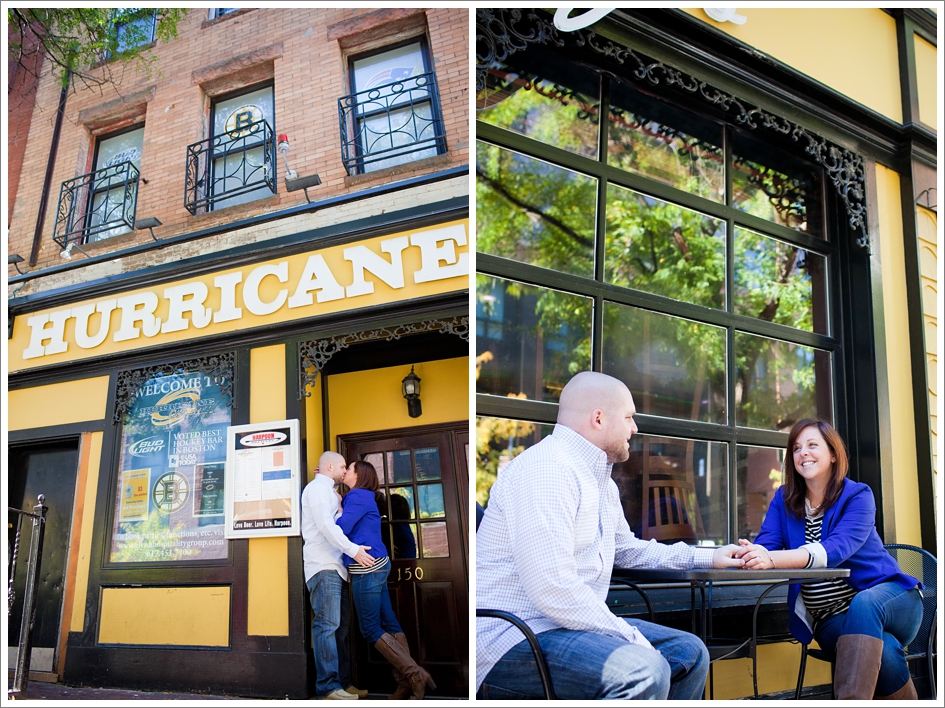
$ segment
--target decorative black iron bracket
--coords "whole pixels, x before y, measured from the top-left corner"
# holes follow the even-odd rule
[[[352,345],[382,339],[388,341],[398,340],[402,337],[434,331],[455,335],[468,342],[469,334],[469,316],[458,316],[452,318],[429,320],[341,335],[324,339],[303,341],[299,342],[300,379],[299,398],[310,397],[312,393],[307,389],[314,385],[320,372],[334,355]]]
[[[732,118],[737,125],[753,130],[760,127],[789,137],[804,147],[804,152],[825,170],[845,207],[850,227],[859,233],[855,243],[869,252],[870,246],[866,226],[867,208],[865,202],[865,171],[862,157],[845,148],[836,145],[792,122],[751,105],[698,79],[659,61],[646,61],[631,49],[605,39],[589,30],[561,33],[550,20],[532,11],[516,9],[477,9],[476,36],[476,93],[485,89],[489,68],[535,43],[563,47],[569,42],[578,48],[587,48],[618,64],[632,63],[626,76],[655,86],[661,83],[696,95],[727,113],[732,112]]]
[[[234,388],[235,355],[232,351],[223,354],[195,359],[158,365],[127,371],[122,371],[118,374],[115,409],[113,419],[114,425],[123,422],[125,416],[132,407],[141,387],[153,378],[173,375],[182,371],[195,371],[210,378],[218,385],[227,406],[235,409]]]

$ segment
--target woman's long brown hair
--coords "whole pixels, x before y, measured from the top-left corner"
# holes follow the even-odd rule
[[[798,520],[805,516],[805,499],[807,491],[806,481],[797,471],[794,464],[793,451],[797,439],[806,428],[813,427],[818,429],[836,460],[833,464],[833,473],[826,487],[820,510],[825,511],[830,508],[840,495],[843,487],[843,481],[847,475],[849,467],[848,456],[842,438],[832,425],[820,419],[809,418],[799,421],[792,429],[789,436],[784,464],[784,503]]]
[[[355,488],[362,488],[376,493],[379,487],[379,483],[376,471],[372,464],[363,460],[359,460],[352,463],[348,466],[353,469],[357,477]]]

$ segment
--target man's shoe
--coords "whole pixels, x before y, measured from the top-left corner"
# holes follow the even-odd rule
[[[360,689],[352,685],[350,685],[344,689],[347,693],[357,695],[359,699],[367,699],[369,692],[365,689]]]
[[[336,689],[323,698],[323,700],[358,700],[358,694],[352,694],[343,689]]]

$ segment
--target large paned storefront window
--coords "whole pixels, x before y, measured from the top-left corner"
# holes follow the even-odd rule
[[[783,450],[790,428],[805,416],[837,420],[840,329],[832,320],[837,246],[828,215],[825,171],[799,148],[756,132],[687,93],[596,65],[590,52],[558,52],[549,44],[533,44],[490,63],[477,97],[477,488],[482,502],[497,472],[524,448],[550,433],[560,390],[576,372],[598,370],[624,381],[634,395],[641,432],[631,440],[630,460],[613,468],[629,525],[641,537],[719,545],[755,535],[780,479]]]

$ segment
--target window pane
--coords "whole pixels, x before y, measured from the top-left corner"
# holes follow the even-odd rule
[[[385,485],[394,480],[388,480],[384,466],[384,453],[376,452],[363,455],[362,460],[371,464],[375,468],[380,484]]]
[[[832,421],[830,353],[809,347],[740,332],[735,332],[736,378],[735,388],[736,424],[742,426],[770,429],[788,432],[797,421],[807,417],[817,417]]]
[[[498,474],[514,457],[552,433],[554,426],[509,419],[489,417],[478,417],[476,423],[476,493],[477,501],[484,506],[488,503],[489,491]]]
[[[776,491],[782,485],[782,472],[785,453],[785,448],[770,448],[739,445],[737,449],[737,471],[736,480],[738,537],[753,540],[759,531],[770,503]]]
[[[723,308],[725,304],[725,252],[726,222],[616,185],[608,184],[605,277],[608,282],[710,307]]]
[[[116,37],[116,52],[122,52],[154,41],[155,10],[145,9],[124,9],[119,11],[118,20],[115,25]],[[136,19],[125,19],[134,14],[142,14]]]
[[[724,198],[724,175],[721,126],[636,90],[616,79],[611,85],[611,104],[609,116],[608,157],[609,164],[699,196],[721,202]]]
[[[718,423],[726,423],[725,391],[726,333],[722,328],[614,303],[604,302],[603,372],[622,380],[632,392],[639,413]]]
[[[393,540],[393,559],[414,559],[418,557],[417,552],[417,524],[392,523],[390,526]]]
[[[590,298],[477,274],[477,392],[505,396],[510,395],[544,401],[557,401],[561,390],[575,373],[590,369],[590,339],[593,314],[593,302]]]
[[[746,229],[735,227],[735,242],[734,282],[735,286],[734,307],[736,313],[823,334],[827,334],[826,297],[826,259],[820,255]]]
[[[736,209],[812,235],[822,236],[822,217],[819,173],[801,161],[756,138],[747,136],[738,131],[733,131],[733,201]]]
[[[408,148],[421,141],[435,139],[437,122],[433,114],[431,105],[428,100],[417,104],[358,120],[359,143],[364,155],[378,155],[382,153],[391,153],[390,157],[366,164],[363,169],[368,172],[390,167],[437,155],[437,149],[433,147],[418,150]],[[424,98],[428,98],[429,93],[425,88],[422,94]],[[370,110],[369,104],[366,110]]]
[[[445,516],[445,510],[443,498],[443,488],[441,484],[418,485],[417,492],[420,518],[436,517]]]
[[[488,70],[486,88],[477,95],[477,119],[566,150],[592,158],[597,158],[600,87],[597,73],[563,59],[538,47],[530,47],[528,51],[514,54],[507,63],[497,62]]]
[[[631,529],[639,538],[670,543],[678,541],[716,545],[727,544],[728,485],[727,480],[727,447],[725,443],[700,441],[638,434],[630,439],[630,457],[626,462],[613,465],[612,477],[617,485],[625,516]]]
[[[426,73],[420,43],[414,43],[406,46],[376,54],[352,62],[354,74],[354,93],[376,88],[376,98],[393,95],[392,86],[411,77]],[[410,96],[409,92],[392,100],[395,104],[409,100]],[[369,111],[370,107],[364,109]]]
[[[389,483],[408,483],[413,480],[410,450],[399,450],[387,453],[387,464],[389,479]]]
[[[445,522],[433,522],[421,524],[422,542],[422,552],[423,558],[449,557],[449,553],[447,528]]]
[[[428,448],[414,449],[414,457],[416,469],[416,476],[417,480],[428,480],[439,479],[441,476],[441,471],[439,451],[438,447],[432,447]]]
[[[247,184],[266,180],[265,149],[262,145],[265,133],[261,126],[251,127],[260,120],[266,121],[270,128],[274,128],[274,104],[272,86],[218,102],[214,106],[213,135],[222,139],[214,141],[213,152],[217,157],[213,162],[212,183],[210,189],[214,195],[222,195],[240,188]],[[264,186],[248,193],[214,201],[213,205],[215,209],[241,204],[272,195],[272,190]]]
[[[389,489],[391,510],[391,520],[404,520],[416,518],[413,487],[400,487]]]
[[[593,267],[597,180],[554,165],[479,141],[477,145],[477,226],[476,243],[479,251],[579,275],[592,276]]]

